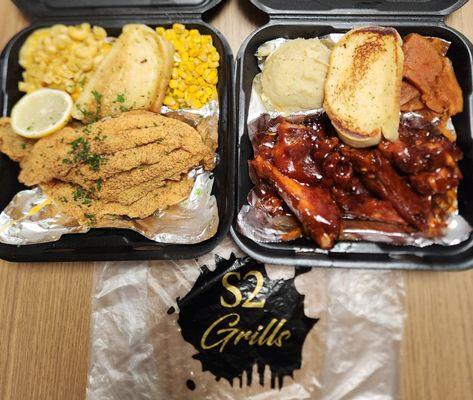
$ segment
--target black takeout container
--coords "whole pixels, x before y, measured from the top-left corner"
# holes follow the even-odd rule
[[[266,41],[280,37],[290,38],[323,36],[330,33],[345,32],[356,26],[378,25],[395,27],[402,36],[414,32],[424,35],[441,37],[452,43],[447,56],[452,60],[457,77],[464,93],[465,107],[464,112],[454,117],[453,121],[458,133],[458,142],[465,155],[460,165],[464,178],[459,187],[459,209],[462,216],[473,225],[473,122],[472,68],[473,60],[473,46],[462,34],[444,24],[444,18],[464,4],[467,0],[435,0],[397,1],[303,0],[287,2],[283,0],[250,0],[259,8],[270,15],[269,23],[253,32],[241,46],[236,62],[236,125],[238,138],[238,153],[237,162],[238,186],[235,206],[237,215],[243,205],[247,204],[246,196],[252,187],[248,172],[248,159],[254,157],[247,130],[246,122],[253,78],[259,71],[255,54],[258,47]],[[421,248],[410,246],[398,246],[365,242],[341,242],[331,251],[321,251],[312,241],[305,239],[282,243],[257,243],[245,237],[236,229],[236,216],[231,229],[232,236],[243,251],[261,261],[271,263],[323,267],[445,270],[459,270],[473,267],[473,237],[460,244],[447,247],[436,245]]]
[[[219,71],[218,93],[220,105],[218,158],[219,162],[214,171],[214,186],[213,193],[217,199],[220,221],[216,235],[210,239],[198,244],[163,244],[154,242],[131,230],[119,229],[93,229],[85,234],[64,235],[59,241],[50,243],[19,246],[0,244],[0,258],[10,261],[80,261],[105,260],[185,259],[195,258],[212,250],[227,233],[231,222],[234,208],[235,162],[235,130],[233,126],[233,58],[229,45],[221,33],[202,20],[202,14],[218,4],[221,0],[136,0],[132,1],[118,0],[84,0],[80,1],[58,0],[14,0],[15,5],[32,18],[32,24],[14,36],[5,47],[0,57],[0,110],[3,116],[9,115],[12,107],[23,94],[18,91],[18,82],[21,78],[22,69],[18,62],[20,48],[30,33],[39,28],[59,23],[70,25],[86,22],[104,27],[110,35],[117,36],[121,31],[122,26],[128,23],[143,23],[152,27],[159,26],[169,27],[174,23],[183,23],[189,28],[195,28],[204,34],[210,34],[221,57]],[[17,179],[19,169],[17,164],[11,161],[4,155],[0,153],[0,210],[3,210],[17,192],[25,188]]]

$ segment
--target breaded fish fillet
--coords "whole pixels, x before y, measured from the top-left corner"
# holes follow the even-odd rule
[[[19,177],[20,181],[30,186],[55,179],[82,184],[100,179],[104,180],[118,174],[158,163],[162,166],[155,169],[143,179],[154,179],[169,165],[176,172],[187,171],[194,166],[201,164],[210,169],[213,167],[213,153],[203,142],[201,137],[196,130],[183,122],[146,111],[135,111],[122,114],[115,118],[111,118],[92,124],[80,129],[65,128],[58,132],[37,142],[28,157],[21,163],[22,170]],[[134,181],[141,173],[135,172],[132,179],[127,185],[143,183],[143,180]]]
[[[169,206],[176,204],[187,198],[194,184],[192,179],[185,178],[179,181],[166,181],[163,186],[154,189],[146,193],[136,201],[128,205],[124,205],[117,202],[97,200],[86,201],[82,198],[75,200],[78,187],[71,184],[55,180],[50,182],[41,184],[40,186],[45,194],[50,197],[53,201],[63,213],[76,219],[80,222],[93,224],[107,216],[127,216],[131,218],[145,218],[152,214],[157,210],[165,209]]]
[[[144,218],[156,212],[181,201],[189,195],[193,185],[193,179],[188,178],[188,172],[200,165],[210,171],[214,166],[214,147],[207,146],[199,132],[184,122],[147,111],[132,111],[79,128],[67,127],[52,135],[34,142],[16,135],[11,129],[9,119],[0,119],[0,150],[13,159],[20,162],[21,170],[19,180],[29,186],[39,185],[48,196],[52,198],[61,211],[82,221],[89,220],[96,221],[115,216],[127,216],[131,218]]]
[[[11,159],[18,162],[22,161],[30,153],[35,141],[21,137],[12,130],[10,123],[10,118],[0,118],[0,152],[4,153]]]

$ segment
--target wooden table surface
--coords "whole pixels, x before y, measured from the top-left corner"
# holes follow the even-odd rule
[[[84,399],[88,363],[89,341],[90,298],[92,279],[92,263],[15,264],[0,261],[0,400],[23,400]],[[468,400],[473,398],[473,270],[468,272],[439,273],[417,272],[405,272],[407,290],[406,299],[407,319],[402,349],[400,372],[400,398],[412,400]],[[226,35],[235,55],[243,39],[256,27],[265,23],[266,17],[246,1],[230,0],[209,15],[212,23]],[[29,23],[9,0],[0,0],[0,49],[18,31]],[[473,40],[473,2],[471,1],[446,21]]]

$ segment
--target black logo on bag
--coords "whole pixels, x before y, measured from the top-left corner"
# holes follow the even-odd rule
[[[205,266],[201,267],[202,272],[189,293],[177,302],[180,310],[178,321],[184,339],[193,345],[197,352],[193,357],[201,362],[203,371],[210,371],[218,379],[225,378],[231,385],[236,377],[242,386],[243,373],[246,372],[248,385],[251,385],[253,368],[256,363],[259,377],[259,384],[264,385],[264,371],[267,365],[271,372],[271,387],[282,387],[285,376],[292,376],[293,371],[301,367],[301,352],[305,337],[318,320],[306,317],[304,313],[304,296],[297,292],[293,279],[270,280],[263,265],[248,257],[239,259],[232,254],[228,260],[216,256],[216,269],[212,272]],[[297,274],[304,273],[306,269],[297,269]]]

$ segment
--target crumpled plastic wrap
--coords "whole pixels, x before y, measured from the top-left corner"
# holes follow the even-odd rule
[[[87,390],[88,400],[195,399],[239,399],[262,400],[316,399],[320,400],[357,399],[396,399],[398,391],[399,350],[404,320],[404,286],[402,274],[398,272],[300,268],[263,265],[243,255],[228,237],[212,252],[196,260],[147,262],[115,262],[95,264],[91,327],[91,354]],[[252,346],[244,337],[236,344],[232,338],[222,350],[222,343],[213,346],[201,329],[227,312],[242,318],[237,323],[219,331],[216,327],[210,336],[222,338],[236,327],[250,329],[264,336],[263,328],[272,317],[289,328],[289,339],[276,338],[275,343],[254,341]],[[259,274],[263,282],[260,288],[254,278]]]
[[[195,182],[189,197],[180,203],[158,212],[144,219],[132,219],[125,217],[110,218],[93,226],[105,228],[124,228],[136,231],[149,239],[160,243],[187,244],[199,243],[213,237],[217,231],[219,222],[216,198],[211,194],[213,186],[213,174],[198,168],[190,171],[189,176],[195,177]],[[84,233],[90,230],[90,226],[82,225],[77,221],[60,213],[57,207],[48,200],[39,187],[17,193],[0,215],[0,242],[13,245],[25,245],[58,241],[63,234]],[[218,142],[218,123],[219,107],[217,101],[211,101],[199,110],[184,110],[172,111],[166,107],[162,108],[162,113],[170,117],[182,120],[192,126],[200,132],[206,144],[211,145]]]
[[[378,227],[371,227],[347,226],[341,234],[340,240],[355,241],[362,240],[395,245],[409,245],[422,248],[436,244],[446,246],[456,245],[468,239],[473,231],[473,227],[456,211],[450,214],[441,236],[433,238],[428,238],[419,233],[409,234],[395,231],[383,230]],[[255,206],[256,200],[252,201],[255,196],[252,190],[248,196],[249,203],[241,207],[237,216],[237,229],[246,237],[254,241],[264,243],[274,243],[296,239],[298,239],[292,235],[299,222],[292,215],[272,216]],[[322,113],[324,109],[316,109],[287,114],[268,109],[261,98],[261,90],[260,73],[254,77],[251,93],[247,119],[248,133],[250,140],[258,133],[262,125],[267,125],[267,121],[281,117],[293,120],[301,120],[305,117]],[[289,39],[285,38],[275,38],[260,45],[255,55],[258,61],[258,66],[262,71],[268,57],[284,43]],[[412,127],[420,127],[426,123],[421,114],[414,112],[404,112],[401,119],[408,122]],[[344,34],[334,33],[320,37],[321,41],[330,48],[342,38]],[[456,137],[455,128],[450,117],[445,127]],[[347,244],[338,242],[332,250],[334,252],[343,251]],[[438,118],[434,118],[429,124],[436,126],[439,122]],[[320,249],[314,249],[314,252],[328,253]],[[274,131],[276,132],[277,125],[274,123]]]

